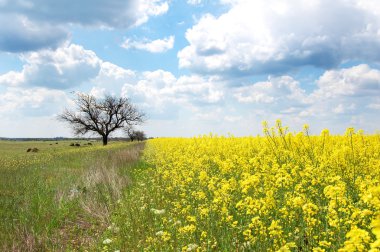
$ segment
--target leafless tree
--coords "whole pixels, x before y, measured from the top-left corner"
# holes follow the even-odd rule
[[[134,129],[133,126],[127,126],[126,128],[125,126],[125,131],[129,138],[133,143],[134,140],[141,141],[142,141],[146,139],[146,135],[145,132],[137,130]]]
[[[73,111],[66,109],[63,113],[58,116],[59,120],[69,123],[73,129],[76,135],[83,135],[90,132],[96,133],[102,136],[103,145],[107,145],[109,135],[116,130],[123,128],[142,123],[144,120],[144,114],[137,109],[128,99],[122,97],[118,98],[114,96],[108,95],[102,99],[98,99],[90,94],[79,93],[74,101],[76,105],[77,109]]]
[[[135,131],[135,135],[137,140],[140,141],[142,141],[146,139],[146,135],[145,132],[141,131]]]
[[[126,127],[125,126],[125,131],[129,138],[132,142],[136,139],[135,131],[133,127],[130,125]]]

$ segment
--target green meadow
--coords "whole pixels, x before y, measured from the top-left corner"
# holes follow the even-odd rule
[[[102,234],[110,224],[110,217],[117,201],[122,197],[124,190],[130,182],[128,175],[130,168],[139,165],[138,159],[145,143],[113,142],[104,147],[100,142],[91,142],[83,141],[0,141],[0,251],[62,251],[85,250],[94,251]],[[69,146],[75,143],[81,146]]]

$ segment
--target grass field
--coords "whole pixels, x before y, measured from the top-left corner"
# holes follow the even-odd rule
[[[194,138],[165,138],[149,140],[141,144],[114,142],[105,148],[97,143],[76,147],[69,146],[70,142],[1,142],[0,213],[3,220],[0,224],[1,245],[4,251],[218,251],[380,251],[380,134],[367,135],[350,127],[344,135],[331,135],[324,129],[319,136],[310,136],[308,125],[300,133],[290,133],[279,121],[271,129],[264,123],[264,136],[249,137],[217,136],[211,134]],[[39,152],[25,152],[29,148],[38,148]]]
[[[92,246],[101,232],[109,225],[109,217],[115,203],[121,196],[122,190],[128,183],[128,178],[125,174],[126,170],[137,161],[142,145],[123,142],[114,142],[105,147],[96,142],[79,141],[80,147],[69,145],[73,142],[61,141],[20,142],[10,141],[0,141],[0,148],[0,250],[5,251],[69,251]],[[36,152],[26,150],[37,148]]]

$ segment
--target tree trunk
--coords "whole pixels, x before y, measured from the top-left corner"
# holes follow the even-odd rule
[[[103,146],[107,145],[108,141],[108,136],[107,135],[103,135],[102,138],[103,142]]]

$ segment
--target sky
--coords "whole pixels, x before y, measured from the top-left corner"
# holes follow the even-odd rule
[[[90,93],[100,99],[107,94],[126,97],[148,116],[146,122],[138,127],[152,137],[193,136],[211,133],[222,135],[232,134],[236,136],[256,135],[262,133],[262,120],[272,125],[278,118],[293,131],[301,131],[304,124],[309,124],[312,133],[317,134],[326,127],[333,133],[340,134],[349,126],[372,134],[380,129],[380,2],[376,0],[213,0],[76,0],[0,0],[0,137],[69,137],[74,135],[68,125],[57,120],[57,115],[67,108],[73,108],[73,99],[76,92]]]

